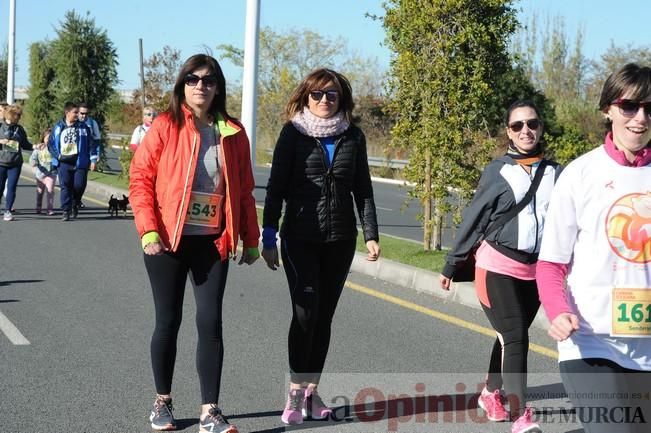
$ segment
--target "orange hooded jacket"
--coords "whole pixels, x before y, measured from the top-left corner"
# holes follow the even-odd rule
[[[141,238],[148,233],[158,233],[160,241],[172,251],[177,251],[185,221],[198,157],[200,136],[194,124],[193,113],[183,104],[184,124],[180,129],[166,112],[156,118],[133,157],[130,168],[129,200],[133,211],[137,231]],[[224,206],[225,230],[215,242],[223,261],[237,254],[238,237],[242,237],[244,248],[258,248],[259,230],[253,190],[255,186],[250,157],[249,142],[243,126],[235,121],[219,115],[217,121],[224,160],[223,167],[226,184],[226,197]]]

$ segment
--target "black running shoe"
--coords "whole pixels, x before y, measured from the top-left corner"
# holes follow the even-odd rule
[[[76,205],[72,207],[72,212],[71,216],[74,220],[75,219],[78,217],[78,208]]]
[[[238,429],[233,425],[229,424],[225,417],[223,416],[221,410],[217,406],[213,405],[209,410],[209,413],[204,418],[200,420],[199,426],[200,426],[199,433],[238,433]]]
[[[70,221],[70,213],[68,211],[64,211],[62,215],[62,221]]]
[[[78,206],[78,207],[84,209],[82,208],[86,208],[85,207],[84,203],[80,200]]]
[[[171,399],[167,400],[158,397],[154,404],[149,419],[151,423],[151,428],[158,431],[175,430],[176,428],[176,423],[172,413],[173,408]]]

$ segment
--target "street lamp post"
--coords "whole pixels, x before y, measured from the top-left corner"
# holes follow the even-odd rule
[[[6,100],[8,104],[14,104],[14,96],[15,50],[15,20],[16,0],[10,0],[9,21],[8,57],[7,85]]]
[[[260,0],[247,0],[244,60],[242,101],[242,111],[241,116],[242,122],[248,134],[250,145],[252,166],[255,166],[256,156],[256,115],[258,51],[259,15]]]

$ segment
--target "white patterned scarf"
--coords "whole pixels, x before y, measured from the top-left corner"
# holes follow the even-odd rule
[[[310,111],[308,107],[304,107],[303,112],[297,112],[291,119],[292,124],[303,134],[312,137],[329,137],[339,135],[345,131],[350,125],[343,112],[341,111],[328,118],[322,118],[315,115]]]

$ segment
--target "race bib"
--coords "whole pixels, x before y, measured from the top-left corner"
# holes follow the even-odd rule
[[[611,300],[612,325],[611,332],[611,336],[628,337],[651,337],[651,290],[647,289],[639,289],[613,288]]]
[[[47,149],[44,149],[39,151],[38,156],[39,163],[44,166],[49,167],[52,161],[52,157],[50,153]]]
[[[61,134],[61,148],[60,153],[64,156],[69,156],[77,154],[77,140],[78,136],[77,131],[75,128],[70,127],[63,130]]]
[[[15,140],[8,140],[8,142],[3,146],[5,150],[12,152],[18,152],[19,148],[19,142]]]
[[[212,194],[192,191],[190,202],[188,207],[187,216],[185,223],[188,224],[214,228],[219,228],[221,224],[223,195],[214,193]]]

